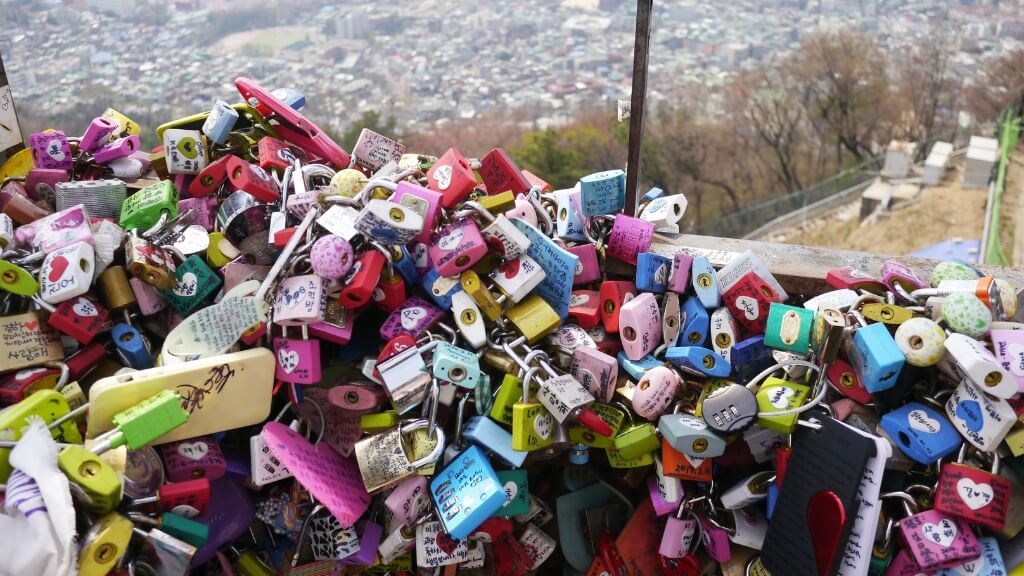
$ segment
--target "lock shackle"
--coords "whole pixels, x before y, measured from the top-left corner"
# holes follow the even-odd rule
[[[45,366],[51,368],[60,369],[60,375],[54,390],[60,391],[67,385],[70,378],[70,370],[67,364],[62,361],[49,361],[43,364]]]
[[[522,378],[522,394],[521,399],[523,403],[528,403],[530,400],[530,384],[533,379],[540,370],[538,367],[532,367],[527,370]]]
[[[488,223],[493,223],[497,218],[482,205],[478,201],[470,200],[463,203],[463,208],[453,216],[453,219],[457,219],[471,216],[475,214],[478,215]]]
[[[524,372],[530,371],[531,367],[528,362],[527,362],[514,351],[512,345],[507,342],[501,343],[501,348],[520,368]]]
[[[542,232],[547,236],[551,236],[554,229],[554,224],[551,215],[544,206],[541,201],[541,187],[534,185],[524,196],[537,213],[538,223]]]
[[[44,301],[37,292],[30,297],[33,303],[37,305],[41,308],[51,313],[56,312],[56,307]]]
[[[430,427],[428,434],[428,439],[433,440],[435,429],[438,428],[437,423],[440,383],[436,377],[432,377],[428,395],[424,402],[429,402],[428,420]]]
[[[885,303],[885,299],[883,297],[873,293],[868,292],[860,295],[849,308],[849,310],[853,310],[860,311],[866,303]]]
[[[607,215],[598,215],[590,218],[590,219],[583,228],[584,236],[593,244],[599,247],[602,247],[610,234],[614,221],[614,217]]]
[[[800,366],[815,371],[819,376],[824,370],[816,364],[805,360],[787,360],[776,364],[766,369],[754,377],[746,386],[749,390],[756,392],[760,387],[762,381],[778,370],[790,366]],[[829,387],[821,385],[820,376],[814,386],[819,389],[817,393],[810,401],[799,407],[785,410],[758,413],[759,418],[797,414],[805,413],[821,403],[826,396]]]
[[[625,417],[628,421],[631,426],[635,424],[635,421],[633,417],[632,412],[622,401],[618,400],[612,400],[611,405],[619,407],[623,412]]]
[[[883,493],[879,495],[879,500],[899,500],[905,513],[909,517],[917,513],[918,507],[918,502],[909,493],[902,491],[897,491],[893,492]]]
[[[317,503],[313,509],[306,517],[304,521],[297,540],[295,552],[293,554],[291,560],[291,566],[294,567],[297,565],[305,540],[308,536],[309,528],[315,515],[319,514],[327,508],[323,504]]]
[[[990,469],[991,474],[998,475],[1000,468],[1000,456],[998,451],[986,452],[974,449],[975,458],[984,454],[991,462]],[[958,453],[956,463],[961,464],[966,464],[966,459],[967,443],[962,443]]]
[[[399,429],[401,434],[399,438],[401,443],[402,435],[420,429],[425,428],[429,426],[433,428],[434,433],[438,438],[434,448],[425,456],[410,463],[411,467],[418,469],[434,463],[439,459],[446,445],[444,430],[435,423],[433,424],[424,419],[415,419],[400,425]]]
[[[323,164],[306,164],[301,166],[301,175],[308,190],[314,189],[320,186],[327,186],[337,171]]]
[[[450,339],[449,342],[454,345],[458,339],[458,334],[456,330],[450,326],[444,323],[439,321],[435,325],[440,331],[446,333]]]
[[[282,208],[287,195],[288,186],[292,178],[293,165],[289,165],[284,169],[279,180],[276,174],[272,174],[272,178],[279,188],[279,198],[273,203],[276,204],[281,203]]]
[[[354,198],[358,202],[360,206],[365,206],[367,199],[372,191],[377,188],[384,188],[394,193],[397,189],[397,183],[388,179],[380,178],[371,178],[364,187]]]
[[[295,409],[297,419],[300,425],[309,421],[299,412],[299,407],[307,402],[311,404],[317,412],[320,418],[320,429],[316,441],[312,443],[314,446],[319,445],[325,435],[326,427],[326,417],[324,412],[318,403],[309,398],[304,398],[300,404]]]
[[[319,206],[314,205],[310,209],[275,261],[271,269],[255,294],[256,300],[262,300],[266,298],[270,289],[275,283],[277,278],[280,274],[288,260],[296,249],[301,239],[316,219],[319,214]]]

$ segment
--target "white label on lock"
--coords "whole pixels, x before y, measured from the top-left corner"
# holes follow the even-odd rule
[[[463,231],[459,228],[454,228],[446,234],[438,239],[438,245],[442,250],[449,251],[454,250],[462,242],[463,236]]]
[[[450,165],[443,165],[436,168],[432,176],[440,190],[444,191],[448,189],[452,182],[453,170]]]
[[[352,207],[333,205],[316,219],[316,223],[326,230],[330,233],[341,237],[348,241],[352,240],[358,233],[355,227],[355,223],[360,213]]]
[[[768,391],[769,402],[775,409],[782,410],[788,408],[792,398],[795,396],[796,392],[791,388],[784,386],[779,386]]]
[[[994,497],[994,493],[990,484],[983,484],[976,483],[969,478],[964,477],[958,481],[956,487],[958,495],[971,510],[978,510],[990,504]]]
[[[943,547],[949,547],[958,535],[958,530],[955,522],[949,519],[943,519],[936,523],[926,523],[921,527],[921,531],[926,540]]]
[[[440,522],[428,522],[417,526],[416,532],[416,553],[417,565],[424,568],[433,568],[446,565],[463,563],[469,555],[467,541],[455,541],[444,531]]]
[[[921,410],[913,410],[908,415],[909,424],[912,429],[931,434],[938,433],[941,429],[941,423],[937,420],[929,417],[927,413]]]
[[[282,348],[278,352],[278,360],[281,367],[286,373],[290,374],[297,368],[299,361],[299,354],[294,350],[286,350]]]
[[[85,298],[80,297],[76,303],[72,307],[75,314],[84,317],[94,317],[98,315],[98,311],[96,307],[92,302]]]
[[[752,321],[757,319],[760,314],[758,301],[754,298],[747,296],[741,296],[736,299],[736,306],[742,310],[746,319]]]
[[[209,452],[209,448],[206,442],[200,441],[193,442],[183,442],[177,446],[177,452],[184,457],[194,461],[199,461],[206,457]]]
[[[250,460],[251,478],[255,486],[263,486],[272,482],[293,476],[286,466],[277,459],[270,450],[268,445],[261,432],[250,438]]]
[[[539,414],[534,420],[533,425],[534,430],[538,436],[545,440],[551,437],[554,425],[554,419],[550,414],[546,413]]]

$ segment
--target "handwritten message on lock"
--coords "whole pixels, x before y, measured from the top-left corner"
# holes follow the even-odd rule
[[[352,526],[367,509],[371,500],[362,483],[358,467],[352,459],[342,457],[327,444],[321,443],[315,446],[282,423],[270,422],[263,427],[263,434],[273,453],[294,475],[302,485],[331,511],[344,528]]]
[[[4,317],[0,322],[0,345],[3,351],[0,357],[0,370],[7,371],[40,364],[44,362],[63,359],[63,351],[59,337],[51,327],[42,321],[36,312],[27,313]]]

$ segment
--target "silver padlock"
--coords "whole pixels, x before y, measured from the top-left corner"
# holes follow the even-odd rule
[[[431,377],[427,370],[424,360],[419,350],[414,347],[409,347],[376,366],[382,382],[399,414],[404,414],[416,406],[422,401],[424,393],[431,383]]]

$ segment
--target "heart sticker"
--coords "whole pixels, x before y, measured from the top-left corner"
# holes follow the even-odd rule
[[[96,307],[92,302],[85,298],[80,297],[76,303],[71,307],[76,315],[84,317],[94,317],[98,315],[98,311]]]
[[[922,410],[913,410],[908,415],[909,426],[913,429],[922,432],[932,434],[939,432],[941,429],[941,422],[929,417],[927,413]]]
[[[783,410],[789,407],[790,399],[795,396],[796,392],[791,388],[784,386],[779,386],[768,391],[768,396],[770,404],[776,409]]]
[[[199,441],[194,442],[188,442],[182,443],[177,446],[177,452],[184,457],[196,461],[202,460],[209,453],[209,447],[205,442]]]
[[[978,510],[988,505],[992,502],[994,495],[993,490],[990,484],[982,484],[976,483],[969,478],[960,478],[956,485],[957,493],[967,506],[973,510]]]
[[[62,276],[68,266],[68,261],[66,257],[62,255],[58,255],[51,260],[50,265],[50,270],[48,276],[47,275],[49,281],[54,282],[58,281]]]
[[[1009,361],[1008,366],[1005,362],[1004,365],[1016,376],[1020,376],[1024,377],[1024,345],[1015,343],[1008,346],[1006,352],[1006,357]]]
[[[504,485],[504,489],[506,497],[506,503],[503,507],[514,500],[518,493],[518,485],[513,481],[509,481]]]
[[[438,240],[438,245],[442,250],[449,251],[454,250],[461,242],[463,238],[463,231],[459,228],[455,228]]]
[[[587,294],[573,294],[570,299],[570,307],[574,307],[583,305],[589,302],[591,296]]]
[[[972,432],[978,432],[983,428],[984,422],[984,417],[982,413],[980,405],[977,401],[971,400],[966,400],[957,404],[955,411],[956,416],[963,420],[968,430]]]
[[[517,258],[506,262],[499,268],[500,272],[504,274],[505,278],[510,280],[516,277],[519,273],[521,266],[521,260]]]
[[[51,140],[48,145],[46,152],[50,157],[59,162],[65,160],[66,156],[62,149],[61,143],[57,140]]]
[[[287,351],[281,348],[278,352],[278,359],[281,367],[286,373],[290,374],[297,368],[299,361],[299,356],[297,352],[293,350]]]
[[[546,440],[551,436],[553,425],[553,417],[547,413],[542,413],[535,418],[534,423],[534,428],[538,436]]]
[[[38,321],[29,321],[31,322],[27,322],[23,323],[23,327],[28,330],[30,331],[34,331],[38,326]]]
[[[196,295],[198,287],[197,284],[197,278],[195,274],[191,272],[186,272],[172,291],[175,294],[181,297],[192,297]]]
[[[921,531],[926,540],[943,547],[949,547],[957,536],[958,532],[957,525],[951,520],[947,519],[943,519],[938,523],[926,523],[921,527]]]
[[[269,445],[272,453],[291,471],[300,484],[329,509],[344,528],[352,526],[367,509],[371,500],[363,484],[359,470],[353,458],[344,458],[325,442],[314,445],[284,424],[277,422],[270,422],[264,425],[263,434]]]
[[[437,534],[435,538],[435,543],[437,547],[444,551],[447,556],[450,556],[458,546],[458,542],[452,539],[447,532],[443,530]]]
[[[447,190],[451,184],[453,171],[451,165],[443,165],[436,168],[433,174],[433,177],[438,187],[442,191]]]
[[[748,296],[741,296],[736,299],[736,306],[742,310],[746,319],[751,321],[756,320],[759,316],[759,305],[756,299]]]
[[[418,327],[421,320],[427,316],[427,312],[424,308],[418,307],[412,307],[403,310],[401,314],[401,324],[404,329],[409,330],[414,330]]]

